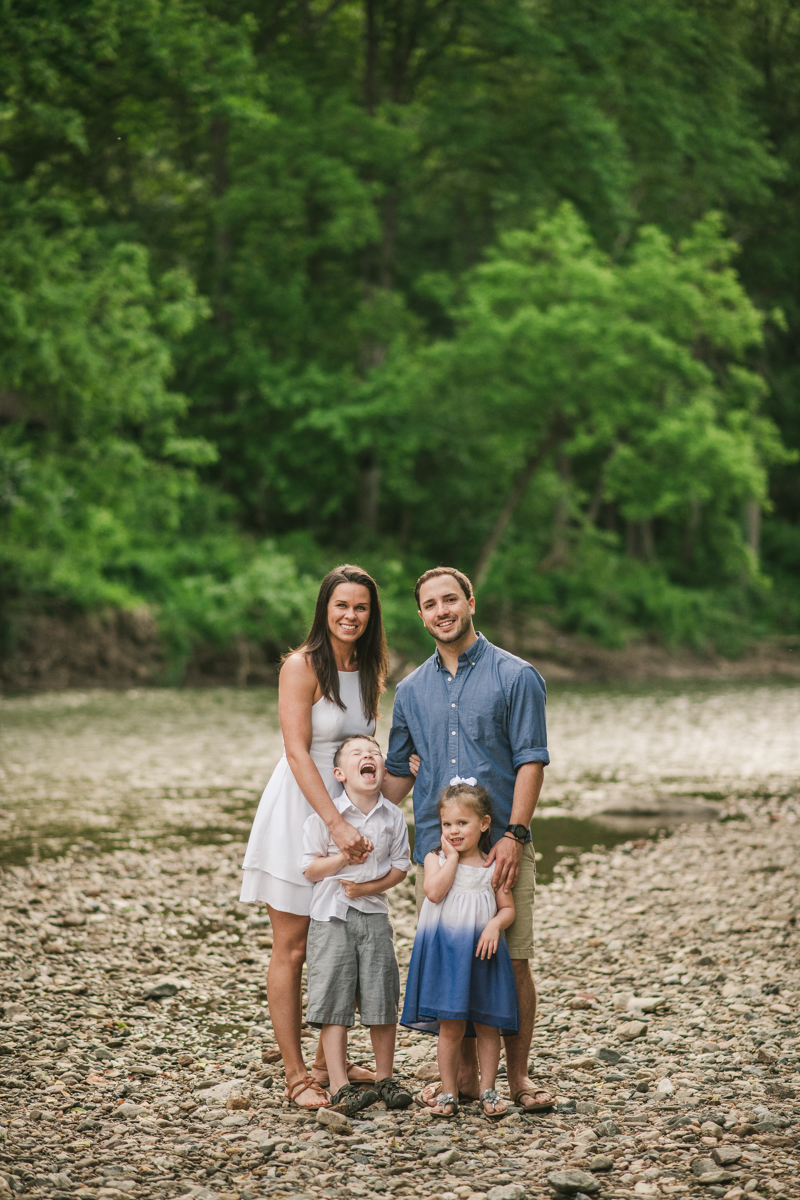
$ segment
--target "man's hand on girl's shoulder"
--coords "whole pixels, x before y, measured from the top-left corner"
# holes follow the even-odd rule
[[[502,836],[491,849],[486,861],[487,866],[493,862],[497,863],[492,882],[495,892],[502,890],[508,892],[514,887],[518,879],[523,849],[522,843],[518,842],[515,838]]]

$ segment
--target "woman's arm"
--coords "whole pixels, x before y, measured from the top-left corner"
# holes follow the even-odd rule
[[[310,755],[312,736],[312,705],[321,695],[317,679],[311,663],[299,652],[287,659],[281,671],[279,685],[279,717],[288,762],[293,775],[305,798],[326,824],[336,845],[347,857],[348,861],[354,861],[372,848],[358,831],[344,820],[330,797],[317,767]]]
[[[426,856],[424,866],[424,889],[426,897],[433,903],[440,903],[448,893],[454,881],[459,859],[458,853],[443,837],[442,844],[442,849],[446,856],[446,862],[440,866],[438,853],[434,851]]]

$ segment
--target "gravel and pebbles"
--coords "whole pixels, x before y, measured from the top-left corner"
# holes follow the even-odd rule
[[[669,836],[563,858],[552,882],[537,891],[537,974],[542,997],[530,1069],[558,1095],[557,1112],[529,1117],[517,1111],[491,1125],[467,1104],[454,1122],[437,1121],[418,1107],[397,1114],[376,1106],[350,1122],[300,1112],[287,1105],[263,986],[272,938],[266,914],[237,903],[242,843],[173,846],[141,834],[134,847],[106,851],[79,842],[56,858],[6,866],[0,880],[0,1195],[111,1200],[182,1196],[206,1200],[415,1196],[448,1200],[522,1200],[526,1197],[699,1197],[777,1200],[800,1196],[800,965],[798,958],[800,799],[790,762],[770,788],[725,782],[720,823],[683,825]],[[400,1030],[396,1073],[418,1085],[436,1076],[434,1040]],[[415,927],[411,880],[391,894],[398,958],[407,967]],[[369,1038],[358,1027],[351,1040],[354,1058],[369,1062]]]

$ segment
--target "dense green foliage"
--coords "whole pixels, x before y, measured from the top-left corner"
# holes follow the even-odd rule
[[[477,574],[483,610],[496,618],[535,613],[614,645],[638,630],[685,642],[735,648],[751,635],[800,625],[800,492],[796,452],[800,445],[800,7],[795,0],[598,0],[263,0],[5,1],[0,21],[0,609],[7,631],[20,611],[151,605],[180,657],[194,641],[260,638],[279,648],[300,633],[314,595],[314,576],[335,560],[360,558],[384,584],[392,642],[413,654],[418,632],[407,586],[420,568],[445,560]]]

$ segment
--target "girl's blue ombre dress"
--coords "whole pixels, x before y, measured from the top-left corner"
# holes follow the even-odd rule
[[[476,958],[476,947],[482,931],[498,911],[492,881],[495,863],[485,868],[458,864],[452,886],[442,901],[436,905],[426,898],[422,906],[413,948],[401,1021],[403,1026],[438,1035],[440,1019],[468,1021],[466,1036],[476,1036],[472,1022],[498,1028],[503,1036],[513,1036],[519,1032],[519,1016],[515,979],[504,934],[500,938],[496,954],[486,959]],[[444,865],[446,856],[440,851],[439,862]]]

